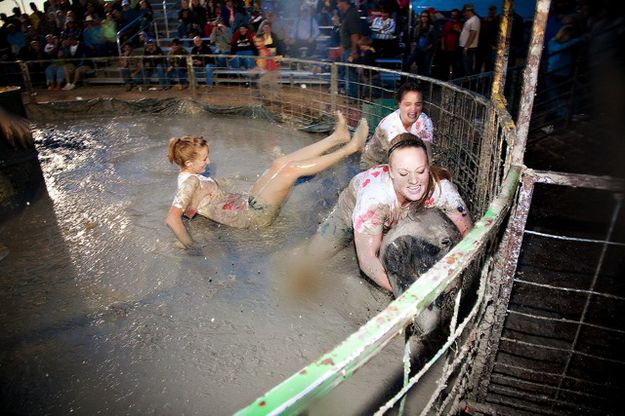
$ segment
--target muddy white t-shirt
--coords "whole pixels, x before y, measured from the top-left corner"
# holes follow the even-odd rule
[[[360,173],[351,180],[349,186],[340,196],[338,204],[339,211],[343,216],[343,220],[347,223],[351,222],[355,232],[372,235],[383,234],[395,225],[411,211],[411,203],[404,207],[400,205],[390,177],[388,165],[381,165]],[[447,215],[453,212],[467,213],[466,205],[459,194],[456,188],[449,180],[443,179],[435,184],[432,195],[425,201],[424,208],[439,208]]]
[[[387,157],[390,141],[394,139],[397,135],[404,133],[410,133],[415,135],[426,142],[432,143],[433,139],[433,125],[431,119],[423,111],[416,121],[412,124],[408,130],[405,129],[400,117],[400,109],[397,110],[383,118],[377,126],[373,136],[366,145],[361,158],[361,168],[365,169],[374,166],[382,164],[387,162]]]
[[[181,172],[178,177],[178,188],[172,205],[192,216],[197,213],[216,222],[238,228],[248,228],[254,224],[254,219],[249,210],[249,195],[224,192],[216,181],[212,178],[186,172]]]

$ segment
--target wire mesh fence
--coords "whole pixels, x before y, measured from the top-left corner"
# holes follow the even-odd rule
[[[535,171],[526,171],[515,215],[511,221],[512,227],[523,232],[514,241],[518,248],[509,250],[504,262],[513,265],[503,277],[501,307],[497,321],[502,319],[502,327],[494,332],[495,351],[491,351],[492,372],[483,378],[485,385],[480,402],[486,403],[499,414],[507,415],[544,414],[617,414],[620,407],[619,398],[625,390],[620,375],[625,365],[620,352],[625,341],[625,331],[617,318],[625,305],[623,285],[618,282],[623,271],[625,217],[622,210],[624,181],[589,176]]]

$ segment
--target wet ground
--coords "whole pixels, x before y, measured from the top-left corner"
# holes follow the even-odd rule
[[[191,256],[176,247],[164,220],[174,194],[177,170],[165,160],[167,140],[173,135],[202,134],[211,141],[211,174],[225,178],[234,189],[247,190],[275,155],[277,146],[286,153],[320,138],[282,126],[257,120],[200,116],[155,117],[120,117],[106,121],[84,120],[70,123],[36,124],[35,135],[47,188],[22,211],[0,226],[3,241],[10,253],[1,263],[0,406],[2,414],[231,414],[341,342],[389,303],[390,297],[360,278],[352,248],[344,250],[331,265],[331,289],[303,298],[290,297],[284,289],[287,276],[280,264],[294,246],[309,237],[335,201],[357,161],[352,159],[295,187],[272,228],[260,231],[235,230],[198,218],[188,223],[191,233],[206,244],[202,256]],[[314,408],[310,414],[370,414],[388,392],[378,390],[380,385],[391,387],[401,373],[401,340],[396,341],[368,367]]]

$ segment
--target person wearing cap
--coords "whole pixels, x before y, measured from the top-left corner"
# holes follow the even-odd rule
[[[177,89],[182,90],[188,86],[187,73],[186,57],[184,56],[189,54],[184,48],[179,38],[174,38],[171,42],[167,60],[167,67],[166,71],[169,78],[176,81],[178,85]]]
[[[64,66],[64,74],[66,85],[62,88],[65,90],[73,90],[84,77],[85,73],[92,69],[91,66],[92,66],[91,62],[86,60],[86,53],[84,48],[77,38],[70,36],[65,43],[63,49],[63,57],[68,60]]]
[[[91,15],[87,15],[84,21],[84,26],[82,34],[83,44],[85,48],[86,55],[90,57],[101,56],[103,48],[104,43],[102,37],[102,32],[101,28],[94,19]]]
[[[203,69],[204,72],[206,87],[209,88],[213,86],[213,72],[215,64],[215,59],[211,56],[204,56],[207,55],[212,55],[212,49],[198,36],[193,37],[193,47],[191,51],[192,58],[195,74],[195,79],[196,85]]]
[[[130,37],[136,33],[139,29],[141,23],[137,19],[140,15],[139,10],[134,7],[130,4],[129,0],[122,0],[122,5],[121,18],[119,22],[119,28],[124,29],[122,35],[123,39]]]
[[[463,26],[459,39],[459,44],[462,55],[463,68],[466,76],[476,73],[476,58],[479,41],[480,25],[480,20],[474,11],[474,6],[471,4],[465,4],[463,10],[466,20]]]
[[[250,57],[256,55],[256,50],[254,44],[253,36],[246,26],[240,26],[235,32],[232,37],[231,44],[231,53],[235,55]],[[231,67],[236,69],[244,66],[246,69],[250,69],[254,68],[255,64],[253,59],[236,57],[230,63]]]
[[[324,264],[352,241],[355,245],[358,263],[362,272],[379,286],[389,291],[393,290],[384,267],[378,255],[382,242],[383,236],[396,226],[403,219],[423,209],[440,209],[451,221],[463,236],[469,232],[473,225],[467,206],[451,180],[451,176],[446,169],[431,165],[426,145],[423,140],[410,133],[402,133],[391,139],[386,158],[388,162],[371,168],[354,176],[347,187],[340,193],[337,203],[312,239],[306,251],[304,267],[314,267],[316,271],[320,263]],[[302,269],[304,275],[311,271]]]
[[[161,48],[157,45],[153,39],[147,39],[145,43],[143,54],[144,57],[142,63],[142,76],[144,85],[149,84],[152,77],[155,75],[157,76],[160,88],[166,89],[169,88],[169,80],[166,75],[165,70],[166,63],[165,60],[165,56]]]

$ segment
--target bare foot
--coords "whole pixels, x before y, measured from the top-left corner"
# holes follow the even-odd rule
[[[366,142],[368,135],[369,130],[367,120],[363,117],[359,122],[350,142],[345,146],[349,146],[349,150],[353,152],[353,153],[362,151]]]
[[[348,142],[350,138],[349,132],[347,124],[343,115],[340,111],[336,111],[335,116],[336,114],[336,123],[334,131],[332,135],[337,144],[342,144]]]

